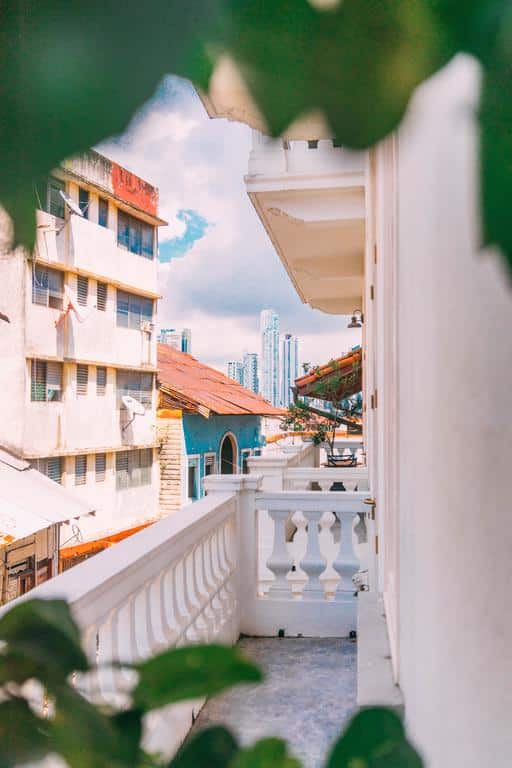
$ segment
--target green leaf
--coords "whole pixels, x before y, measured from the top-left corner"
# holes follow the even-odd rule
[[[484,71],[481,102],[480,122],[481,126],[481,189],[484,244],[501,246],[510,273],[512,269],[512,229],[510,225],[510,208],[508,202],[512,193],[512,22],[512,11],[509,11],[502,21],[500,33],[493,52]]]
[[[383,708],[374,707],[362,710],[353,718],[340,738],[335,744],[326,764],[326,768],[422,768],[422,760],[414,749],[407,741],[401,720],[393,711]]]
[[[232,759],[236,753],[238,747],[234,736],[225,727],[216,726],[200,731],[185,742],[169,765],[169,768],[228,768]]]
[[[289,755],[286,742],[276,738],[265,738],[250,747],[239,751],[230,765],[230,768],[300,768],[300,762],[295,758]]]
[[[0,674],[1,680],[10,679],[19,682],[35,675],[45,684],[63,680],[73,671],[84,671],[90,668],[80,643],[80,634],[77,626],[65,601],[32,599],[22,602],[6,613],[0,620],[0,640],[7,643],[7,651],[4,659],[0,656],[2,667]]]
[[[130,710],[119,712],[110,717],[110,721],[118,734],[119,740],[119,755],[124,768],[136,768],[140,764],[141,754],[141,749],[140,745],[142,736],[142,714],[139,710],[131,709]]]
[[[50,739],[52,750],[62,756],[73,768],[124,768],[126,755],[132,754],[133,736],[129,736],[129,746],[122,741],[127,737],[121,733],[119,722],[109,717],[69,686],[63,684],[54,691],[56,706],[55,717],[50,721]],[[127,722],[134,723],[130,717]]]
[[[40,760],[50,751],[47,730],[47,722],[36,717],[24,699],[11,699],[0,703],[0,768],[7,768],[27,762]]]
[[[262,673],[253,663],[244,658],[239,649],[217,645],[197,645],[164,652],[135,666],[139,674],[139,681],[133,693],[134,704],[145,711],[163,706],[174,702],[213,695],[237,683],[254,683],[262,680]]]
[[[32,184],[42,179],[65,158],[87,149],[108,136],[122,132],[135,111],[150,97],[162,76],[168,72],[186,76],[205,87],[210,77],[214,50],[207,47],[205,30],[216,25],[220,0],[197,0],[193,3],[125,0],[121,12],[117,0],[104,0],[85,4],[79,0],[7,0],[0,5],[0,144],[2,151],[0,182],[0,201],[16,221],[16,240],[32,248],[35,198]]]

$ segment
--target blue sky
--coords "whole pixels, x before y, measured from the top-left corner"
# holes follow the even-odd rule
[[[190,327],[192,331],[192,352],[200,359],[225,371],[227,360],[240,359],[244,351],[259,351],[259,312],[268,307],[275,309],[281,317],[281,331],[297,334],[301,340],[300,355],[302,360],[319,363],[338,355],[360,340],[346,328],[347,318],[325,315],[301,303],[246,193],[243,177],[247,170],[252,134],[248,127],[224,120],[210,120],[191,84],[173,77],[165,77],[153,98],[136,116],[123,136],[104,143],[99,150],[159,187],[160,193],[160,214],[170,225],[159,230],[160,252],[159,283],[163,299],[159,304],[158,324],[162,327]]]

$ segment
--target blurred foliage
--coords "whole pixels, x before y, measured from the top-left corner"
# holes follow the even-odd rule
[[[483,230],[485,242],[499,244],[512,266],[512,236],[508,221],[508,203],[512,190],[512,44],[512,12],[509,0],[343,0],[333,8],[321,10],[306,0],[197,0],[193,3],[153,0],[143,3],[127,0],[121,8],[115,0],[93,1],[85,4],[77,0],[5,0],[0,6],[0,140],[1,153],[0,200],[15,221],[16,241],[32,247],[34,235],[34,187],[64,158],[77,153],[124,129],[137,108],[149,97],[166,72],[184,76],[206,91],[217,58],[226,53],[235,60],[273,135],[279,135],[293,119],[316,108],[323,111],[335,137],[348,147],[367,148],[394,130],[402,118],[414,89],[460,51],[476,56],[484,70],[480,117]]]
[[[60,755],[71,768],[300,768],[300,762],[289,754],[286,743],[280,739],[266,738],[250,746],[241,746],[233,734],[220,725],[193,732],[170,761],[145,753],[142,746],[143,718],[149,711],[174,702],[203,698],[236,684],[260,682],[262,673],[235,648],[212,645],[195,645],[167,651],[137,664],[117,663],[115,669],[91,669],[84,656],[77,627],[65,601],[32,599],[17,604],[0,617],[0,768],[9,768],[42,759],[50,753]],[[406,739],[402,725],[396,714],[381,708],[371,708],[356,715],[332,749],[325,768],[422,768],[420,758]],[[77,661],[77,670],[87,675],[87,689],[93,692],[95,675],[128,669],[137,671],[138,681],[131,692],[131,703],[119,709],[85,698],[74,685],[76,678],[71,660]],[[57,651],[52,659],[48,651],[52,644],[62,653],[65,638],[63,665],[59,670]]]

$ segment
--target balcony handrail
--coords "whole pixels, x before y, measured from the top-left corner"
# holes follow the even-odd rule
[[[364,501],[368,496],[368,491],[360,492],[350,491],[335,493],[329,491],[285,490],[274,492],[270,491],[257,493],[255,499],[256,509],[271,510],[294,510],[318,512],[349,512],[354,514],[364,514],[368,511]]]

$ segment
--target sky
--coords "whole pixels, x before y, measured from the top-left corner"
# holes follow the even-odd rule
[[[342,354],[360,340],[355,331],[347,331],[347,318],[322,313],[301,303],[246,193],[243,177],[247,170],[251,139],[249,127],[221,119],[210,120],[192,85],[170,75],[162,81],[153,98],[137,114],[123,135],[105,142],[98,148],[101,152],[158,187],[160,195],[160,216],[170,223],[159,230],[160,253],[159,289],[163,297],[158,306],[158,326],[192,329],[192,355],[225,372],[228,360],[241,359],[245,351],[260,352],[259,313],[263,308],[272,308],[280,315],[281,333],[292,333],[300,338],[299,361],[319,364]]]

